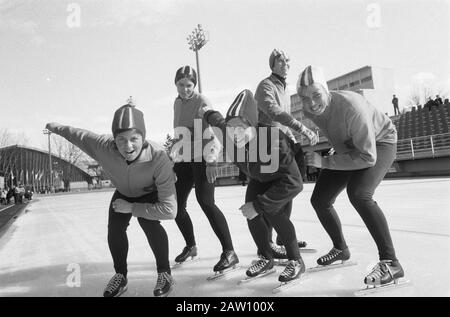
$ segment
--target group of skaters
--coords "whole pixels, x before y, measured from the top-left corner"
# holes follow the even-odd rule
[[[236,267],[239,262],[227,221],[214,199],[215,183],[222,148],[230,159],[249,180],[243,204],[240,208],[255,244],[258,258],[246,271],[246,276],[255,277],[273,269],[276,259],[286,259],[287,263],[279,278],[280,283],[288,283],[297,280],[306,269],[300,252],[307,242],[299,240],[294,226],[290,219],[294,199],[303,189],[302,177],[308,165],[321,170],[310,200],[323,227],[331,238],[333,248],[316,262],[324,266],[350,259],[350,253],[342,231],[340,220],[333,206],[336,197],[346,188],[351,203],[360,215],[377,245],[380,261],[364,279],[367,285],[383,285],[403,276],[403,271],[397,259],[386,220],[381,209],[371,197],[395,158],[397,136],[395,127],[388,117],[368,102],[359,94],[347,91],[329,91],[321,68],[310,66],[300,73],[297,88],[305,113],[321,130],[336,151],[333,155],[323,157],[313,152],[304,153],[297,138],[304,134],[312,146],[318,142],[318,135],[290,115],[290,97],[286,83],[290,60],[285,51],[274,49],[269,58],[270,75],[259,83],[254,95],[250,90],[244,90],[236,98],[224,116],[215,110],[206,97],[195,91],[198,76],[192,67],[186,66],[177,69],[174,80],[178,95],[174,102],[174,129],[178,142],[189,143],[194,149],[187,154],[174,145],[170,155],[159,145],[146,139],[146,129],[143,114],[131,101],[115,111],[112,123],[112,135],[100,135],[86,130],[48,122],[46,128],[73,143],[102,165],[117,188],[109,205],[108,228],[108,243],[116,273],[107,284],[103,296],[108,297],[118,296],[127,290],[127,264],[128,242],[126,230],[132,217],[136,217],[147,238],[156,260],[158,277],[154,291],[154,296],[166,296],[174,286],[169,259],[168,236],[160,221],[174,219],[185,241],[185,246],[175,258],[175,262],[182,263],[197,256],[198,252],[193,223],[186,208],[189,195],[194,186],[197,201],[208,220],[222,248],[218,261],[212,269],[218,275]],[[188,141],[176,131],[184,130],[191,132]],[[271,162],[262,157],[261,153],[271,153]],[[209,138],[203,138],[207,129],[211,132]],[[277,234],[276,239],[272,237],[273,228]],[[201,151],[195,149],[200,143]]]

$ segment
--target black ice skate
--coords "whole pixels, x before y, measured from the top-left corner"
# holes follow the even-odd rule
[[[214,280],[222,277],[231,272],[236,270],[237,269],[237,265],[239,262],[239,260],[236,254],[233,250],[227,250],[222,253],[220,259],[216,265],[214,266],[213,270],[215,273],[215,275],[208,277],[207,280]]]
[[[365,278],[364,282],[367,286],[366,288],[356,292],[355,293],[356,296],[361,296],[386,290],[388,289],[395,288],[409,284],[409,280],[399,280],[404,277],[404,273],[403,269],[398,261],[383,260],[379,262]]]
[[[105,288],[103,295],[105,297],[117,297],[119,296],[127,290],[127,279],[123,274],[119,273],[117,273],[110,280]]]
[[[399,262],[397,261],[383,260],[376,265],[372,270],[372,272],[365,277],[364,282],[365,284],[373,286],[378,286],[386,284],[391,283],[395,280],[400,278],[404,276],[404,272]]]
[[[154,289],[154,296],[157,297],[164,297],[168,296],[171,291],[172,291],[174,283],[174,280],[171,275],[167,272],[161,272],[163,273],[158,273],[158,276],[156,285]]]
[[[244,279],[238,282],[238,284],[245,283],[250,281],[270,274],[275,272],[273,259],[267,259],[262,256],[261,256],[259,260],[255,261],[247,270],[246,272],[247,278]]]
[[[280,275],[278,279],[281,283],[280,285],[273,290],[274,294],[282,291],[297,284],[300,280],[301,274],[305,273],[306,269],[303,261],[301,258],[298,260],[290,260],[286,266],[284,270]]]
[[[197,247],[195,246],[187,246],[185,247],[184,247],[182,252],[175,258],[175,262],[176,262],[173,268],[176,268],[180,266],[184,263],[189,261],[189,262],[197,260]]]
[[[350,253],[347,247],[345,250],[341,250],[334,248],[332,248],[329,253],[321,257],[317,260],[318,266],[307,269],[308,273],[344,267],[356,265],[358,263],[353,261],[348,261],[350,257]],[[341,263],[333,263],[339,261]]]
[[[330,251],[330,252],[325,255],[321,257],[317,260],[317,264],[325,266],[330,265],[337,261],[343,261],[341,262],[347,261],[350,257],[350,253],[348,249],[340,250],[333,247]]]

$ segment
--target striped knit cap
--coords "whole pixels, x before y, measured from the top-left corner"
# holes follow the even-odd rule
[[[257,105],[255,100],[251,91],[246,89],[241,92],[237,96],[228,110],[226,116],[226,122],[233,118],[237,117],[244,118],[252,126],[257,126],[258,120]]]
[[[283,51],[278,49],[274,49],[271,54],[269,58],[269,65],[271,69],[273,69],[276,58],[281,57],[279,56],[286,58],[284,59],[289,60],[289,56]]]
[[[134,105],[129,103],[117,109],[115,113],[112,124],[112,132],[115,139],[116,135],[126,130],[132,129],[136,129],[138,133],[140,133],[144,140],[146,135],[146,131],[143,113],[140,110],[136,109]]]
[[[188,79],[194,83],[194,86],[196,86],[197,82],[197,76],[196,72],[192,67],[188,66],[183,66],[177,70],[175,77],[175,85],[180,79],[185,78],[187,78]]]
[[[308,65],[305,69],[299,76],[297,83],[297,92],[299,92],[302,87],[307,87],[313,84],[314,83],[320,83],[325,89],[328,93],[328,88],[327,83],[324,76],[323,69],[320,67]]]

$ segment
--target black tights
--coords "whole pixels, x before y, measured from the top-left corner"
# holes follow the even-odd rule
[[[219,240],[222,246],[223,251],[228,250],[233,250],[233,246],[231,237],[226,219],[220,209],[216,206],[214,198],[214,191],[215,187],[213,183],[208,183],[206,176],[206,162],[184,162],[175,164],[174,169],[177,179],[176,185],[178,212],[175,220],[186,242],[187,247],[196,245],[193,226],[191,219],[186,209],[186,204],[190,193],[195,183],[195,192],[198,203],[207,217],[212,228]]]
[[[386,219],[381,209],[372,197],[376,189],[394,160],[396,152],[396,144],[377,144],[377,161],[375,166],[359,170],[347,171],[323,169],[320,174],[311,197],[311,203],[316,212],[321,223],[332,240],[334,247],[341,250],[348,247],[343,236],[341,224],[339,218],[333,205],[337,196],[346,188],[350,202],[357,211],[367,227],[370,233],[375,241],[378,248],[380,260],[397,260],[392,240]]]
[[[153,203],[157,201],[157,192],[137,198],[126,197],[116,191],[112,197],[109,209],[108,230],[108,244],[113,260],[116,273],[120,273],[127,276],[127,266],[128,240],[126,231],[130,220],[133,214],[126,214],[115,212],[112,206],[112,202],[120,198],[132,203],[139,202]],[[165,272],[170,272],[168,238],[165,230],[161,225],[160,221],[138,218],[138,221],[146,236],[149,244],[156,258],[157,269],[158,273]]]
[[[277,233],[286,249],[287,255],[289,260],[296,260],[300,259],[300,254],[297,242],[295,229],[289,218],[292,205],[292,200],[280,210],[269,213],[260,214],[251,220],[248,220],[248,226],[254,241],[258,249],[258,253],[269,259],[273,258],[272,251],[270,245],[271,239],[271,228],[273,227]],[[262,194],[269,189],[272,183],[262,183],[255,180],[251,179],[248,185],[245,199],[245,203],[254,201],[259,194]]]

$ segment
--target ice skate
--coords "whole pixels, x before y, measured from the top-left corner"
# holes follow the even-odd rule
[[[379,262],[365,278],[363,282],[367,285],[365,289],[355,292],[355,296],[363,296],[368,294],[375,293],[402,286],[409,284],[409,280],[399,280],[404,277],[404,272],[399,262],[398,261],[384,260]]]
[[[167,272],[161,272],[163,273],[158,273],[157,282],[153,292],[155,297],[165,297],[169,295],[173,288],[174,283],[175,284],[174,280],[171,275]]]
[[[267,259],[261,256],[259,260],[252,262],[252,265],[247,269],[246,273],[247,277],[244,279],[239,281],[238,284],[246,283],[262,277],[273,273],[277,271],[274,268],[274,263],[273,259]]]
[[[353,261],[349,261],[350,257],[350,253],[348,248],[341,250],[334,248],[332,248],[329,253],[321,257],[317,261],[318,265],[314,267],[307,269],[307,272],[311,273],[314,272],[339,268],[356,265],[358,263]],[[341,263],[334,263],[339,261]]]
[[[297,243],[301,253],[316,253],[317,251],[316,249],[312,248],[307,248],[307,242],[305,241],[298,240]],[[277,236],[276,244],[279,246],[283,246],[283,244],[279,238]]]
[[[300,258],[298,261],[294,260],[290,260],[286,267],[279,277],[280,285],[273,289],[273,293],[277,293],[285,290],[299,283],[301,275],[306,272],[304,261]]]
[[[124,275],[120,273],[116,273],[111,279],[108,283],[104,290],[103,295],[105,297],[118,297],[122,294],[127,290],[127,279]]]
[[[218,279],[223,277],[237,270],[238,268],[237,264],[239,263],[239,260],[236,254],[233,250],[227,250],[222,253],[219,262],[214,266],[213,271],[216,273],[212,276],[210,276],[206,279],[210,281]]]
[[[273,243],[270,243],[270,247],[271,249],[274,262],[274,265],[285,265],[288,261],[287,257],[287,253],[284,246],[277,245]],[[253,261],[252,260],[252,265],[253,265],[258,261],[257,260]],[[262,257],[262,255],[258,253],[258,257]]]
[[[175,263],[172,267],[172,269],[175,269],[182,266],[184,264],[189,262],[193,262],[198,260],[197,251],[197,247],[195,246],[188,246],[184,247],[182,252],[175,259]]]

